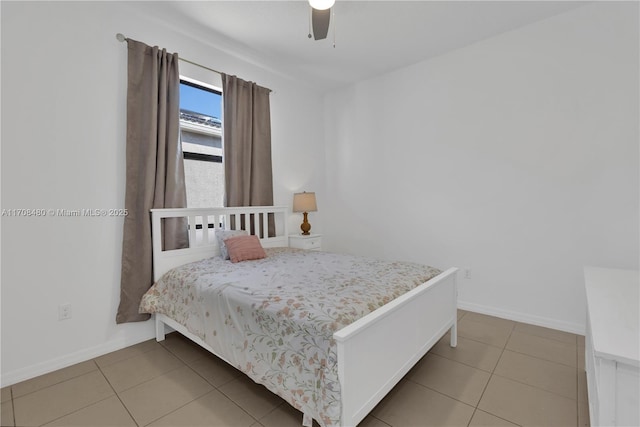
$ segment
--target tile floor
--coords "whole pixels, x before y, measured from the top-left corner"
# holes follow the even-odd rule
[[[460,310],[459,315],[459,336],[457,349],[449,348],[447,335],[422,359],[360,425],[367,427],[458,426],[584,426],[589,424],[584,361],[584,337]],[[273,427],[301,426],[302,416],[282,400],[221,361],[177,334],[169,334],[165,342],[148,341],[2,389],[1,426],[234,426]]]

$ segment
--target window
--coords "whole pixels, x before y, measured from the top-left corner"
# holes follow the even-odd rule
[[[212,207],[223,206],[224,190],[224,168],[223,163],[221,110],[222,106],[222,95],[220,91],[203,83],[185,79],[181,79],[180,88],[180,119],[181,141],[184,157],[184,161],[187,201],[187,207]]]

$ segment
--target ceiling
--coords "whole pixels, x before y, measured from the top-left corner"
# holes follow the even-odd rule
[[[172,25],[174,29],[190,35],[231,54],[293,79],[303,81],[325,91],[391,71],[447,52],[581,6],[586,3],[575,1],[363,1],[337,0],[327,40],[317,41],[309,38],[309,7],[306,0],[286,1],[236,1],[169,1],[151,2],[142,2],[147,12]],[[214,68],[217,64],[205,64]],[[335,49],[333,46],[335,29]]]

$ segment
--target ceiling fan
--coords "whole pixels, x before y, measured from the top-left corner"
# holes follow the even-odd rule
[[[331,8],[334,4],[336,0],[308,0],[311,7],[311,25],[313,32],[313,38],[316,40],[321,40],[327,37],[330,22]],[[308,37],[311,38],[312,34],[310,30]]]

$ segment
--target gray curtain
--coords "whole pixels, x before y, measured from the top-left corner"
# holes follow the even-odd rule
[[[233,76],[222,74],[223,90],[223,130],[225,177],[226,207],[243,206],[273,206],[272,160],[271,155],[270,89],[265,88]],[[275,220],[270,213],[268,220],[268,236],[275,236]],[[260,224],[263,218],[259,218]]]
[[[129,211],[124,221],[123,238],[120,303],[116,319],[117,323],[148,320],[149,314],[138,314],[138,307],[142,296],[153,283],[151,222],[150,208],[186,208],[186,197],[183,158],[179,137],[179,84],[178,55],[129,39],[128,49],[127,129],[126,140],[126,183],[125,208]],[[165,249],[175,249],[189,246],[186,222],[175,220],[165,220],[163,228],[163,242]]]

